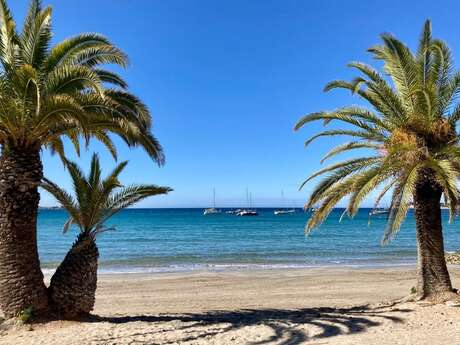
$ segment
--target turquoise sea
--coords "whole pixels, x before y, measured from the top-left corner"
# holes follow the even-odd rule
[[[385,222],[385,216],[374,216],[369,227],[368,220],[369,209],[362,209],[353,220],[346,218],[339,222],[342,210],[336,208],[322,226],[306,238],[303,228],[310,214],[300,211],[291,215],[273,215],[273,209],[259,209],[258,217],[238,217],[234,215],[222,214],[202,216],[203,209],[127,209],[115,216],[109,223],[116,226],[117,230],[101,234],[97,239],[101,255],[100,272],[162,272],[200,270],[253,269],[328,266],[344,266],[365,267],[414,264],[416,259],[415,234],[415,221],[411,210],[398,236],[387,247],[380,244]],[[64,235],[61,230],[67,216],[65,211],[40,209],[38,230],[40,259],[45,270],[54,268],[62,259],[77,235],[76,228]],[[452,224],[447,224],[447,212],[443,210],[446,251],[460,250],[460,218]]]

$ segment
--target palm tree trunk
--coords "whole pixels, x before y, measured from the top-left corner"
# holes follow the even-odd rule
[[[0,157],[0,306],[6,317],[15,317],[24,309],[32,307],[35,313],[39,313],[45,310],[48,304],[47,294],[40,265],[37,244],[36,226],[39,201],[38,187],[42,178],[42,165],[38,149],[9,148],[4,149]]]
[[[50,302],[52,308],[56,313],[59,318],[70,319],[76,319],[80,317],[88,315],[93,309],[95,302],[95,294],[97,285],[98,249],[93,235],[86,233],[81,233],[71,248],[51,279],[49,290]]]
[[[416,224],[416,228],[418,251],[418,262],[417,273],[418,277],[417,288],[417,298],[441,302],[451,298],[453,294],[451,282],[447,268],[445,258],[441,218],[441,207],[440,202],[442,194],[441,188],[430,177],[430,171],[421,174],[420,178],[416,185],[416,189],[414,197]]]

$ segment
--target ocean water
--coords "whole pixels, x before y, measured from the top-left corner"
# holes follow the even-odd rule
[[[304,234],[304,227],[310,215],[301,211],[291,215],[273,215],[273,209],[259,209],[259,217],[241,217],[225,214],[202,216],[203,209],[127,209],[112,218],[108,224],[116,226],[117,230],[101,234],[97,240],[100,252],[100,272],[167,272],[171,271],[284,268],[327,266],[343,266],[366,267],[414,264],[416,259],[415,221],[411,211],[395,239],[388,245],[382,246],[380,242],[385,224],[385,216],[374,216],[368,227],[368,209],[362,209],[352,220],[345,217],[340,223],[341,209],[334,210],[326,221],[307,238]],[[41,210],[38,215],[38,240],[41,263],[45,270],[52,270],[63,258],[77,235],[77,228],[63,235],[61,229],[67,217],[65,210]],[[447,212],[443,210],[445,243],[447,251],[460,250],[460,218],[451,224],[447,224]]]

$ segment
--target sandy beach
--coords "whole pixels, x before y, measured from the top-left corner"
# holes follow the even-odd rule
[[[55,321],[45,325],[37,324],[30,326],[3,326],[0,344],[24,345],[35,344],[275,344],[454,344],[460,343],[460,308],[449,306],[432,306],[424,304],[407,303],[390,306],[386,303],[407,295],[414,283],[415,271],[411,268],[353,269],[337,269],[324,268],[303,270],[279,270],[220,272],[203,272],[164,274],[148,274],[100,275],[96,306],[93,317],[83,322]],[[460,268],[450,267],[455,286],[460,286]]]

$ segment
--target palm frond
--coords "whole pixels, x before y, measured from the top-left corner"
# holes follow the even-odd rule
[[[396,193],[395,203],[391,205],[391,209],[389,218],[387,226],[385,230],[383,240],[382,238],[382,243],[386,244],[392,239],[399,230],[402,222],[404,219],[410,206],[412,200],[419,171],[422,166],[418,165],[414,167],[403,181]]]
[[[313,179],[325,173],[330,172],[335,170],[339,171],[341,169],[347,169],[345,171],[349,174],[358,170],[376,163],[381,161],[381,157],[374,157],[370,156],[368,157],[364,157],[347,160],[343,162],[336,163],[323,168],[312,174],[302,183],[299,189],[302,189],[305,185],[307,183]]]
[[[125,187],[120,191],[110,196],[106,202],[104,209],[104,214],[100,221],[100,222],[104,222],[118,212],[123,209],[133,205],[138,202],[148,197],[157,195],[166,194],[173,190],[168,187],[161,187],[154,185],[133,185]]]
[[[68,38],[60,42],[51,48],[50,52],[43,64],[45,72],[49,73],[61,65],[69,64],[75,56],[86,49],[90,49],[95,47],[111,45],[110,41],[105,37],[99,34],[93,33],[86,33],[84,34],[80,34],[76,36]]]
[[[77,224],[81,231],[91,234],[95,236],[99,233],[112,228],[107,228],[104,223],[112,216],[121,210],[134,204],[148,197],[162,194],[166,194],[173,190],[168,187],[164,187],[153,185],[136,185],[123,187],[119,180],[119,176],[126,166],[128,162],[121,162],[104,178],[102,178],[102,170],[100,166],[100,161],[97,154],[93,154],[88,175],[85,175],[75,162],[67,161],[66,165],[73,182],[73,191],[74,197],[69,193],[60,188],[54,183],[45,178],[42,187],[53,195],[58,201],[69,213],[70,217],[64,226],[64,231],[68,230],[72,224]]]
[[[22,32],[19,39],[21,47],[22,62],[30,65],[36,68],[40,68],[47,55],[52,34],[51,33],[51,15],[52,11],[50,6],[43,10],[41,8],[40,1],[33,0],[31,4],[28,14],[26,17]]]
[[[82,138],[87,145],[92,137],[102,142],[115,158],[117,150],[109,134],[120,136],[131,147],[142,147],[154,161],[160,164],[164,164],[164,155],[161,145],[152,133],[152,122],[150,110],[139,98],[127,91],[127,84],[121,75],[109,69],[109,65],[114,64],[123,68],[128,66],[128,57],[121,49],[111,43],[109,39],[96,33],[79,34],[52,45],[51,7],[41,7],[41,0],[32,0],[20,32],[16,32],[16,24],[5,0],[0,0],[0,62],[2,66],[0,70],[0,146],[45,147],[65,158],[61,142],[64,137],[69,138],[77,151],[81,150],[78,139]]]
[[[329,131],[324,131],[317,134],[311,137],[305,141],[305,148],[309,145],[314,141],[321,137],[344,136],[348,136],[370,141],[381,142],[385,142],[386,138],[383,134],[376,132],[363,131],[355,130],[327,130]]]
[[[305,141],[306,146],[318,139],[338,136],[351,137],[352,139],[331,149],[321,162],[344,152],[353,151],[357,157],[327,166],[314,173],[302,183],[301,188],[317,176],[325,176],[312,190],[305,207],[318,206],[318,210],[307,223],[307,233],[322,222],[336,204],[345,197],[349,198],[346,210],[351,217],[357,213],[361,204],[373,191],[377,191],[375,207],[379,205],[384,196],[392,192],[390,211],[382,242],[387,243],[398,231],[417,192],[423,186],[441,191],[450,210],[451,220],[456,213],[459,200],[458,180],[460,176],[460,136],[456,127],[460,117],[460,106],[457,99],[460,92],[460,71],[454,71],[452,53],[445,42],[432,37],[431,21],[425,21],[419,41],[419,45],[415,54],[402,42],[392,35],[386,33],[381,36],[382,43],[368,49],[374,58],[383,62],[383,72],[363,62],[352,62],[347,65],[360,73],[350,81],[334,80],[325,86],[324,91],[343,88],[367,103],[372,108],[351,106],[329,111],[314,112],[301,117],[294,127],[298,130],[315,121],[323,121],[324,126],[335,120],[337,127],[331,130],[318,131]],[[376,155],[368,157],[369,149]]]
[[[41,187],[53,196],[68,213],[73,220],[73,222],[81,222],[82,219],[78,204],[77,203],[71,194],[70,194],[53,182],[44,177],[42,182]],[[69,225],[64,227],[65,231],[67,231]]]
[[[348,142],[337,146],[331,150],[321,159],[321,163],[341,153],[352,150],[359,149],[368,149],[377,150],[382,149],[382,145],[369,142],[354,141],[352,142]]]
[[[15,46],[18,40],[18,36],[16,32],[16,25],[13,18],[9,8],[5,0],[0,0],[0,58],[2,63],[5,70],[11,70],[17,62],[16,50]]]

